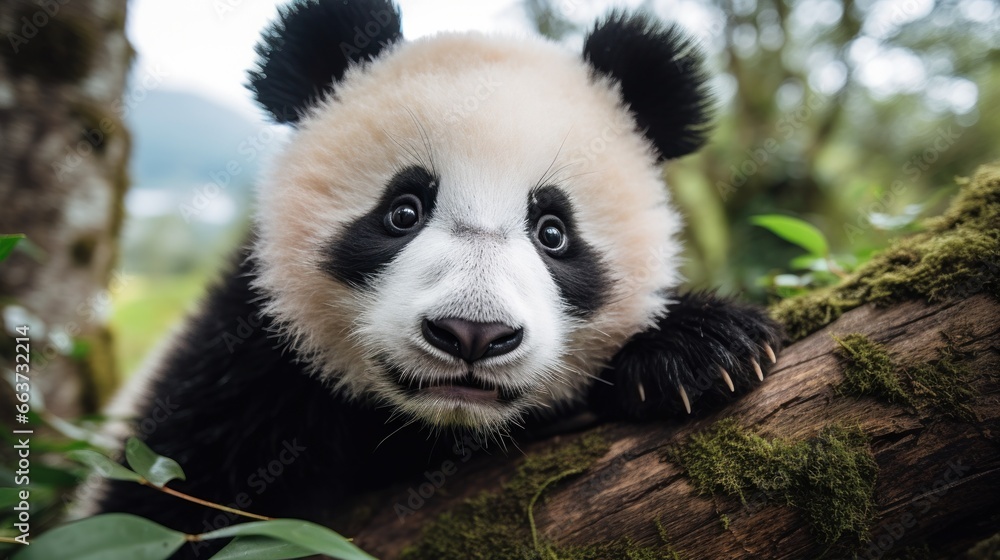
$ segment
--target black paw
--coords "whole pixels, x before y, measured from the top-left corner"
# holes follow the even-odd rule
[[[776,360],[782,337],[781,327],[760,308],[705,293],[683,294],[668,309],[668,314],[658,321],[656,328],[637,334],[615,356],[601,377],[608,383],[595,383],[591,403],[598,412],[634,419],[654,418],[706,409],[717,403],[726,402],[750,390],[760,383]]]

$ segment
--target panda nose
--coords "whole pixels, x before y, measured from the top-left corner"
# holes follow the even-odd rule
[[[503,355],[513,351],[522,343],[523,329],[517,329],[501,323],[479,323],[456,318],[446,318],[434,321],[424,319],[422,325],[422,334],[431,345],[465,361],[471,363],[483,358]]]

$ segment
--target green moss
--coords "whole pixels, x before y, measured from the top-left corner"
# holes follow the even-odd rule
[[[725,514],[720,514],[720,522],[724,531],[728,531],[731,522],[729,517]]]
[[[838,352],[843,360],[845,380],[835,388],[839,394],[873,398],[891,404],[905,404],[911,406],[924,415],[934,413],[951,419],[969,421],[975,420],[975,414],[969,403],[974,401],[976,394],[970,387],[969,379],[973,374],[964,362],[964,358],[950,343],[940,350],[938,359],[925,363],[902,367],[894,363],[891,356],[883,346],[860,334],[851,334],[838,341],[840,347]]]
[[[54,83],[76,83],[83,79],[90,71],[99,42],[97,34],[85,21],[60,14],[51,18],[38,5],[27,5],[15,14],[16,30],[0,48],[0,53],[4,58],[11,73],[15,76],[32,75],[45,82]]]
[[[878,467],[868,446],[868,439],[860,429],[834,425],[824,428],[817,437],[805,441],[793,442],[781,439],[765,439],[729,419],[718,422],[706,432],[692,436],[689,442],[671,452],[669,458],[681,465],[700,491],[713,494],[719,493],[739,498],[745,504],[750,497],[759,498],[769,504],[790,505],[799,509],[819,542],[830,546],[845,537],[855,545],[866,539],[876,511],[874,492]]]
[[[978,543],[969,550],[966,555],[971,560],[1000,560],[1000,532]]]
[[[123,153],[120,160],[111,171],[111,181],[113,193],[112,206],[112,214],[110,228],[111,234],[117,238],[124,222],[125,214],[125,197],[131,182],[128,169],[128,163],[131,157],[132,141],[131,135],[123,123],[121,127],[117,129],[117,137],[124,141]],[[117,261],[117,256],[112,262]]]
[[[114,342],[111,332],[106,327],[100,327],[87,335],[80,337],[77,343],[83,350],[75,357],[82,373],[81,378],[87,380],[82,390],[80,401],[83,410],[88,413],[100,411],[108,401],[119,384],[119,377],[113,352]]]
[[[925,364],[921,364],[904,369],[902,374],[912,394],[912,399],[918,409],[924,411],[931,409],[940,415],[956,420],[975,421],[976,417],[970,405],[975,399],[977,395],[968,382],[973,373],[963,361],[963,357],[950,346],[941,350],[939,359]]]
[[[683,556],[673,547],[672,542],[660,518],[656,518],[655,523],[658,534],[664,544],[664,552],[662,556],[663,560],[683,560]]]
[[[857,396],[869,396],[892,403],[909,403],[910,400],[900,384],[891,357],[885,347],[860,334],[851,334],[837,341],[839,345],[838,353],[843,360],[845,380],[835,388],[839,394],[847,394]]]
[[[583,547],[558,547],[538,535],[533,520],[533,514],[544,494],[565,480],[584,472],[606,453],[609,445],[599,434],[590,434],[574,442],[562,444],[549,452],[527,457],[513,478],[505,484],[499,492],[485,492],[466,501],[440,516],[426,527],[419,541],[404,551],[401,557],[406,560],[430,560],[467,559],[499,560],[552,559],[594,560],[613,558],[636,560],[648,560],[664,558],[663,554],[652,548],[639,546],[630,539],[622,538]]]
[[[960,181],[961,190],[943,216],[925,221],[923,232],[896,242],[862,266],[837,286],[780,302],[772,308],[773,315],[784,324],[788,335],[793,340],[798,340],[834,321],[847,311],[867,303],[886,305],[907,300],[924,299],[933,302],[985,292],[1000,299],[1000,163],[981,167],[971,180]]]

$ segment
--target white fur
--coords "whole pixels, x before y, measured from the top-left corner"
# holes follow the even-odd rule
[[[336,88],[336,93],[311,112],[261,185],[256,253],[259,275],[255,285],[269,297],[266,308],[316,373],[330,380],[337,391],[350,397],[373,396],[434,425],[460,424],[500,429],[530,407],[556,406],[580,397],[603,366],[631,335],[647,328],[664,312],[666,291],[679,284],[677,234],[682,222],[670,202],[650,144],[637,130],[613,83],[594,79],[580,56],[538,39],[488,37],[476,34],[446,34],[397,46],[364,69],[353,69]],[[373,208],[393,174],[413,163],[430,168],[441,178],[434,216],[367,291],[347,287],[321,270],[330,245],[350,222]],[[526,387],[530,397],[518,406],[470,404],[423,396],[404,397],[375,362],[374,356],[387,356],[416,380],[460,377],[468,368],[425,342],[420,333],[420,319],[450,317],[523,327],[524,343],[513,353],[476,362],[475,374],[500,385]],[[524,227],[529,192],[544,179],[569,194],[583,239],[597,250],[613,277],[605,304],[587,320],[573,319]]]

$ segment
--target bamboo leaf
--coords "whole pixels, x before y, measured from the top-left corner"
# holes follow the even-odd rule
[[[128,438],[125,448],[126,459],[130,467],[152,484],[158,487],[162,487],[169,482],[176,479],[185,480],[185,474],[179,464],[172,459],[159,455],[137,438]]]
[[[803,220],[789,216],[770,214],[772,215],[759,215],[751,218],[751,222],[770,231],[776,235],[806,250],[811,254],[818,257],[826,257],[829,253],[828,243],[823,233],[811,224]]]
[[[342,560],[374,560],[374,558],[352,544],[348,540],[327,528],[310,522],[293,519],[278,519],[270,521],[254,522],[235,525],[200,535],[204,539],[253,536],[268,537],[297,545],[315,554],[324,554]]]
[[[287,542],[266,537],[242,537],[234,540],[228,545],[211,558],[211,560],[287,560],[303,558],[315,555],[311,550]]]
[[[13,560],[51,560],[56,559],[89,560],[167,560],[187,541],[183,533],[177,532],[140,517],[124,514],[107,514],[92,517],[57,527],[32,540],[30,545],[23,548],[13,556]]]
[[[113,461],[101,453],[91,450],[78,450],[65,453],[67,457],[90,467],[103,477],[111,479],[140,482],[142,478],[140,475],[125,467]]]

